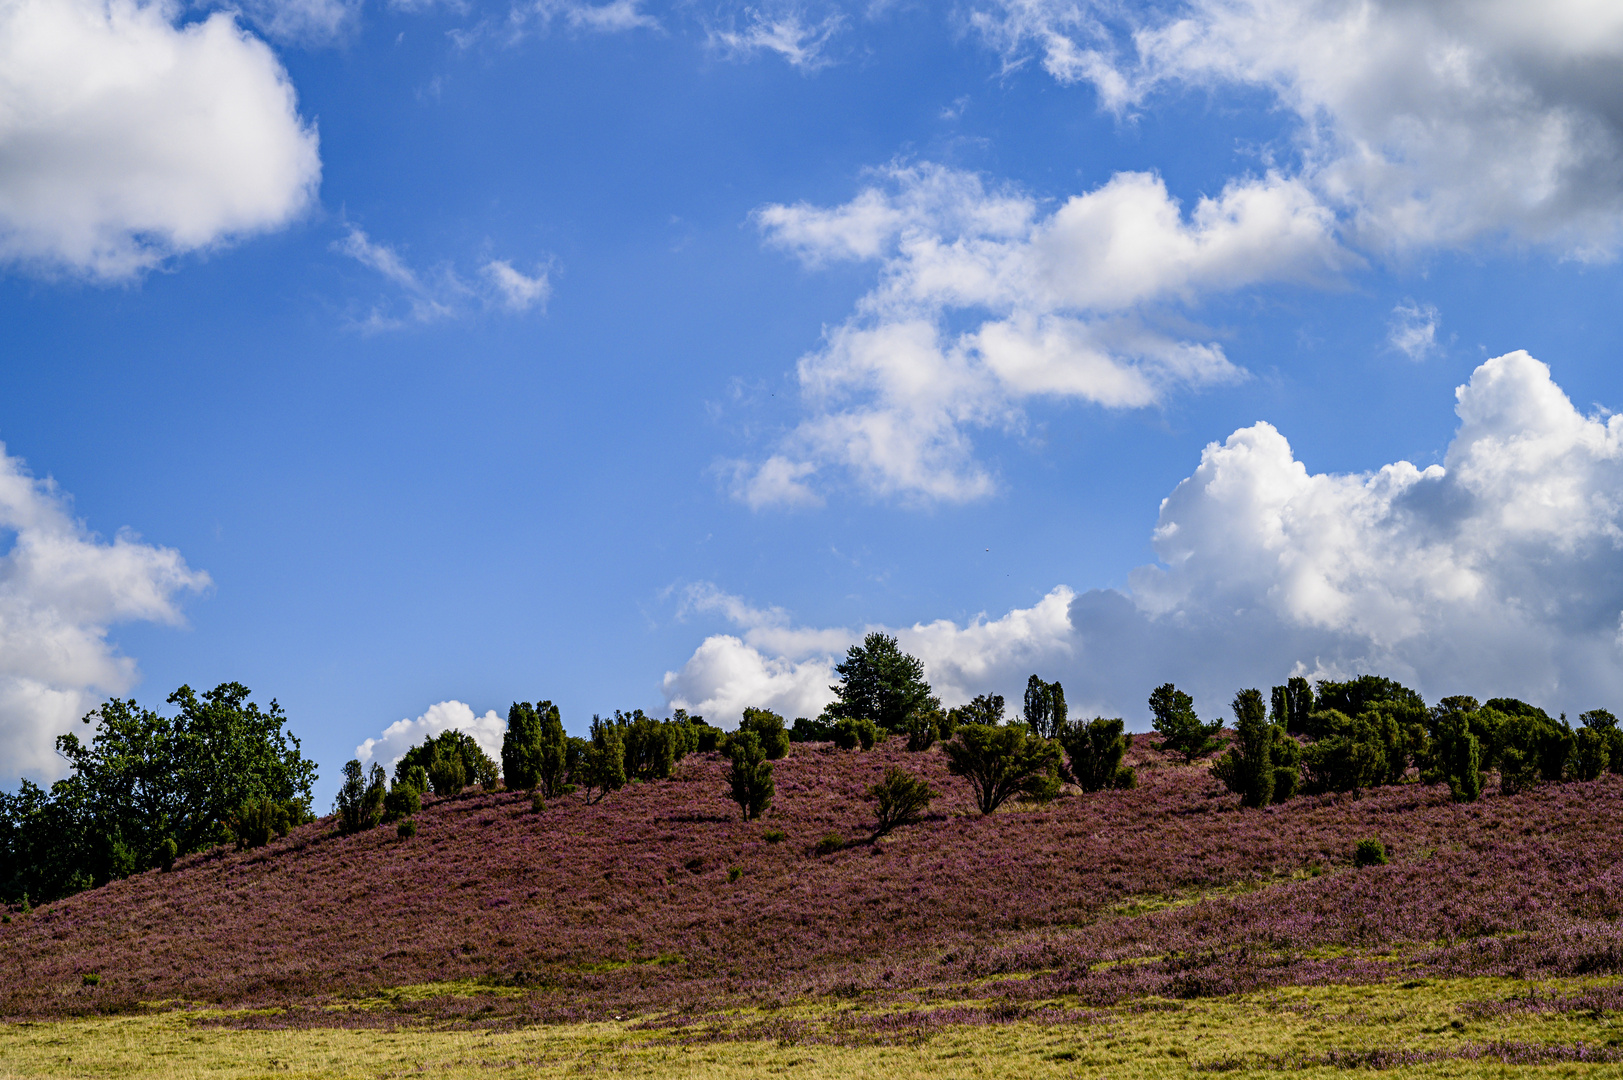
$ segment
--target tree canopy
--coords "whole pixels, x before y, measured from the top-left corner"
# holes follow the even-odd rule
[[[845,659],[834,667],[841,681],[829,688],[838,696],[826,712],[831,719],[870,719],[885,730],[898,733],[907,730],[908,720],[914,713],[940,709],[940,703],[925,680],[922,662],[902,651],[895,637],[876,632],[867,635],[862,645],[850,647]]]
[[[0,793],[0,899],[48,900],[156,866],[232,837],[227,824],[247,803],[270,799],[300,821],[307,819],[317,765],[301,755],[299,740],[284,728],[286,717],[274,699],[265,710],[250,700],[250,689],[230,681],[200,695],[184,684],[166,699],[176,712],[166,716],[127,700],[112,699],[82,719],[95,730],[88,743],[72,732],[58,737],[57,747],[72,771],[47,791],[26,780],[16,795]]]

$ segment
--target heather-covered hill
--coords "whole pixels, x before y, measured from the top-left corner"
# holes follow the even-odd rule
[[[254,851],[218,850],[62,900],[0,926],[0,1014],[13,1016],[111,1010],[170,1000],[266,1005],[307,1003],[426,983],[474,979],[525,989],[480,1006],[537,1018],[689,1013],[728,1003],[778,1003],[811,994],[946,994],[993,973],[1031,975],[991,984],[998,995],[1033,1001],[1067,993],[1096,1004],[1146,992],[1190,996],[1285,982],[1384,979],[1406,972],[1584,973],[1622,970],[1623,778],[1613,776],[1456,805],[1445,788],[1408,784],[1246,810],[1200,766],[1179,766],[1144,745],[1134,749],[1138,789],[1066,796],[1046,806],[1013,806],[983,819],[937,749],[911,755],[894,739],[867,754],[801,743],[777,767],[777,795],[766,821],[744,823],[727,797],[718,756],[689,755],[670,780],[630,786],[593,805],[569,796],[533,813],[528,793],[471,793],[426,804],[410,839],[386,827],[343,838],[326,819]],[[868,843],[873,811],[863,792],[893,763],[921,771],[941,794],[926,821]],[[1353,869],[1354,843],[1371,835],[1385,840],[1393,865]],[[852,842],[830,855],[814,848],[831,831]]]

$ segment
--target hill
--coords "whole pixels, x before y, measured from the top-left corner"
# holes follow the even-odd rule
[[[1131,753],[1140,786],[975,815],[967,786],[948,774],[939,749],[911,755],[894,739],[867,753],[799,743],[777,767],[777,797],[766,821],[745,823],[724,795],[723,762],[713,754],[689,755],[671,780],[630,786],[593,805],[569,796],[533,813],[527,793],[475,792],[427,803],[409,840],[386,827],[344,838],[324,819],[256,851],[212,851],[54,903],[0,926],[0,1014],[14,1018],[132,1011],[165,1001],[272,1010],[231,1019],[244,1026],[375,1024],[439,1018],[489,1024],[629,1018],[677,1030],[726,1008],[854,998],[923,1006],[975,997],[991,1018],[1101,1007],[1147,996],[1194,998],[1276,986],[1383,982],[1450,975],[1573,976],[1623,971],[1623,777],[1553,785],[1456,805],[1445,786],[1401,785],[1245,810],[1200,766],[1177,765],[1140,739]],[[920,771],[941,794],[925,821],[873,842],[864,790],[892,763]],[[1371,835],[1385,841],[1391,865],[1354,868],[1354,844]],[[818,855],[817,842],[832,831],[848,843]],[[367,1009],[316,1009],[368,998]],[[1606,1008],[1617,1008],[1617,990],[1600,988]]]

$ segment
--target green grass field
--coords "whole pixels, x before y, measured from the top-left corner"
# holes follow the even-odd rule
[[[1364,986],[1319,986],[1186,1002],[1152,999],[1099,1010],[1074,1010],[1063,1024],[1027,1018],[977,1023],[938,1023],[931,1014],[961,1016],[976,1002],[913,1004],[822,1003],[767,1013],[734,1013],[674,1029],[619,1022],[483,1030],[465,1026],[323,1027],[284,1031],[223,1027],[244,1015],[210,1010],[175,1010],[107,1018],[7,1023],[0,1027],[0,1077],[161,1077],[165,1078],[571,1076],[882,1078],[1087,1077],[1134,1078],[1270,1074],[1327,1075],[1378,1068],[1406,1077],[1623,1076],[1623,1065],[1561,1060],[1579,1046],[1616,1054],[1623,1049],[1623,1016],[1602,1012],[1499,1009],[1483,1017],[1483,1006],[1537,993],[1571,995],[1598,984],[1594,980],[1529,983],[1497,978]],[[1394,1052],[1429,1054],[1433,1060],[1394,1061]]]

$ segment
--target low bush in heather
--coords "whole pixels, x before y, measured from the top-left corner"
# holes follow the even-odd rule
[[[1354,854],[1354,865],[1360,868],[1379,865],[1389,865],[1389,859],[1384,844],[1377,838],[1366,838],[1359,841],[1355,847]]]
[[[893,765],[886,771],[882,780],[871,787],[868,793],[875,803],[877,820],[876,835],[882,836],[901,826],[917,822],[937,793],[911,771]]]

